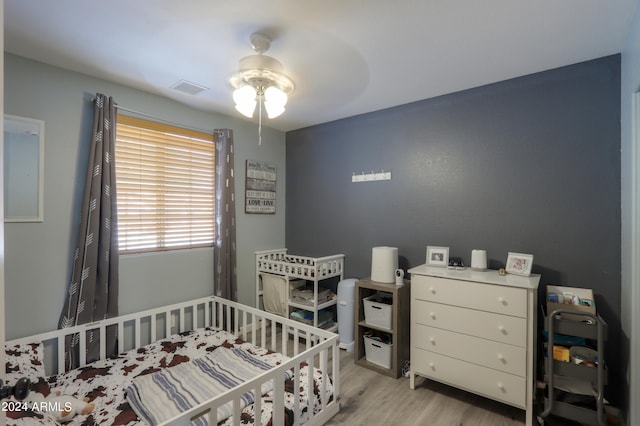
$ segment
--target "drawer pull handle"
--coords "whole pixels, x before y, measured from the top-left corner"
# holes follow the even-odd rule
[[[502,354],[498,354],[498,359],[504,363],[506,361],[504,355]]]
[[[434,312],[430,312],[430,314],[429,314],[431,318],[435,320],[436,316]]]
[[[499,389],[503,391],[504,392],[505,392],[505,388],[503,384],[504,383],[499,382],[497,385]]]
[[[435,294],[436,292],[435,288],[431,287],[430,286],[430,290],[432,294]]]
[[[507,334],[505,327],[503,325],[499,325],[501,326],[498,326],[498,330],[503,334]]]
[[[431,362],[430,361],[429,366],[433,371],[435,368],[435,366],[433,362]]]
[[[429,340],[432,345],[435,345],[435,339],[434,337],[430,337]]]
[[[503,305],[506,305],[507,303],[505,298],[503,297],[499,297],[498,301]]]

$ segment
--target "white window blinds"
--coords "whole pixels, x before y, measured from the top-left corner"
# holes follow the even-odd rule
[[[132,117],[118,115],[116,137],[116,164],[119,253],[145,252],[211,246],[215,239],[214,231],[215,191],[215,144],[213,135]]]

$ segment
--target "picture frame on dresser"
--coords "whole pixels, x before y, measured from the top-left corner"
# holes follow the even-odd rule
[[[526,276],[526,277],[530,276],[533,264],[533,260],[534,256],[531,254],[525,254],[521,253],[509,252],[508,255],[505,268],[507,273],[517,275]]]
[[[426,263],[428,266],[441,267],[447,267],[449,260],[449,247],[433,246],[427,246],[426,253]]]

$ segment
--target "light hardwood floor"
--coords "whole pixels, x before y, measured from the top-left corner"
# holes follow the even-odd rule
[[[340,350],[340,412],[325,424],[330,426],[341,425],[357,426],[361,425],[372,426],[518,426],[526,424],[525,411],[520,409],[420,377],[416,377],[416,387],[413,391],[409,387],[409,379],[404,377],[395,379],[354,364],[354,353]],[[551,417],[544,422],[545,426],[582,426],[578,423],[565,419]],[[282,352],[280,342],[280,330],[277,330],[277,352]],[[292,345],[289,345],[288,355],[292,356]],[[534,426],[539,424],[534,418]],[[270,339],[270,329],[267,334]]]
[[[416,390],[409,389],[409,379],[402,377],[396,380],[379,374],[371,370],[355,365],[353,361],[353,352],[349,353],[341,349],[341,378],[340,382],[341,410],[327,425],[400,425],[404,426],[417,425],[450,426],[517,426],[525,424],[525,411],[438,383],[420,378],[416,378]]]

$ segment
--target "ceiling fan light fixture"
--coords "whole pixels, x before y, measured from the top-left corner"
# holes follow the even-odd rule
[[[264,103],[267,114],[269,119],[275,118],[282,114],[285,110],[285,106],[287,102],[288,98],[287,94],[278,88],[274,86],[269,86],[264,92]]]
[[[293,81],[282,72],[283,66],[278,60],[264,54],[270,47],[271,39],[266,35],[259,33],[253,33],[250,38],[252,46],[256,53],[240,59],[238,71],[230,78],[229,83],[234,89],[233,97],[237,110],[247,117],[251,118],[258,102],[263,102],[269,119],[274,118],[282,114],[285,110],[285,106],[288,100],[288,96],[294,89]]]
[[[245,85],[233,91],[233,98],[235,103],[235,107],[240,113],[249,118],[253,117],[253,116],[257,102],[256,99],[257,92],[255,88],[249,85]]]
[[[275,86],[270,86],[264,90],[265,101],[267,102],[284,107],[288,100],[288,95],[282,90]]]
[[[268,118],[271,119],[275,118],[281,115],[285,110],[284,106],[274,105],[270,104],[269,102],[265,101],[265,103],[264,103]]]
[[[258,102],[254,101],[253,102],[244,104],[236,104],[235,107],[237,111],[248,118],[252,118],[254,113],[257,103]]]

